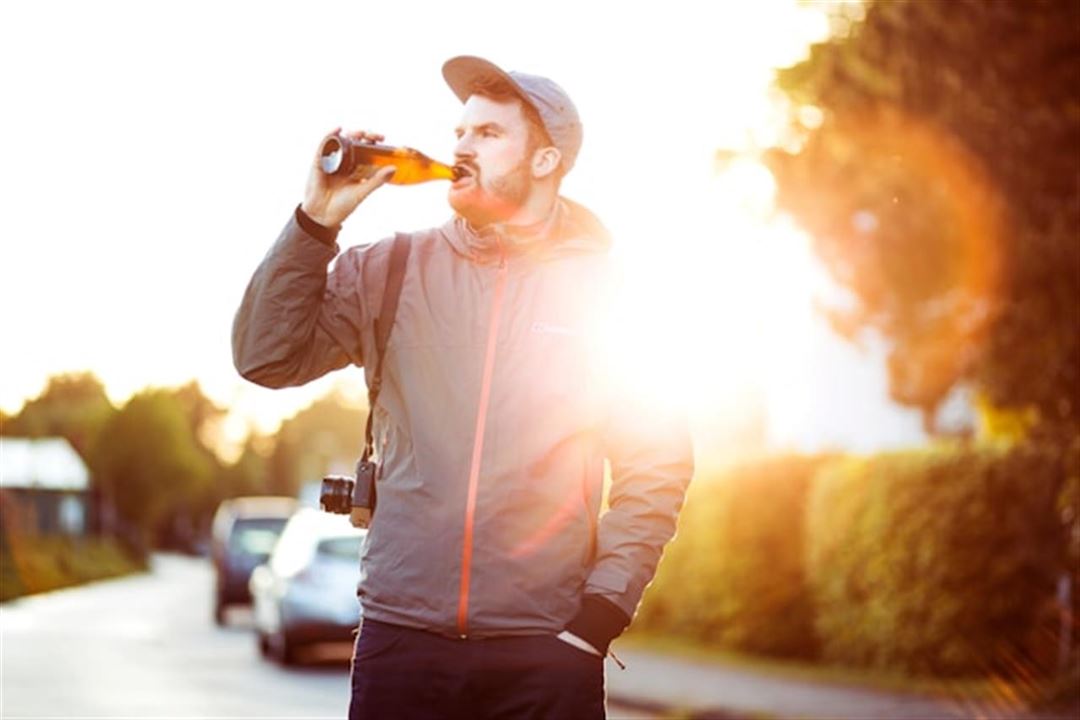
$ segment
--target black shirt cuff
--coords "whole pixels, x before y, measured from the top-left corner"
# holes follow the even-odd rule
[[[584,595],[579,613],[566,625],[566,630],[583,639],[603,654],[607,654],[610,643],[623,632],[630,623],[631,618],[612,602],[599,595]]]
[[[295,217],[298,224],[304,231],[322,243],[330,246],[334,246],[337,236],[341,229],[340,225],[332,227],[325,226],[315,221],[303,211],[301,205],[298,204],[295,213]]]

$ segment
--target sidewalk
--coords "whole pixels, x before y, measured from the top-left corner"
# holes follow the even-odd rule
[[[727,720],[789,718],[868,720],[953,720],[959,718],[1004,719],[1027,718],[1040,720],[1073,715],[1032,715],[1017,709],[960,700],[786,679],[727,666],[719,662],[694,660],[637,649],[620,649],[616,643],[615,651],[627,667],[622,671],[610,659],[607,663],[607,692],[613,702],[650,711],[662,717]]]

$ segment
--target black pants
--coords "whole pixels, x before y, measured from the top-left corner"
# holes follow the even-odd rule
[[[349,712],[349,720],[492,720],[499,719],[562,720],[601,720],[605,717],[603,659],[578,649],[550,635],[461,640],[365,619],[356,644],[352,663],[352,695]]]

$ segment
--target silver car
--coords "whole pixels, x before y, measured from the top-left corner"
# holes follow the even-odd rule
[[[261,652],[287,665],[297,662],[298,648],[308,644],[351,640],[360,620],[360,607],[356,592],[359,575],[360,550],[366,531],[351,527],[347,516],[326,513],[304,507],[297,511],[288,521],[267,562],[254,570],[250,581],[255,629]]]

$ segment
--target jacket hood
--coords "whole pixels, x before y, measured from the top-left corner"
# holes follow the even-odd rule
[[[514,226],[503,224],[495,224],[476,230],[464,218],[456,215],[439,230],[457,253],[478,264],[496,263],[503,257],[527,256],[539,260],[546,260],[578,254],[607,252],[611,244],[611,236],[598,218],[588,208],[560,196],[548,218],[530,226]]]

